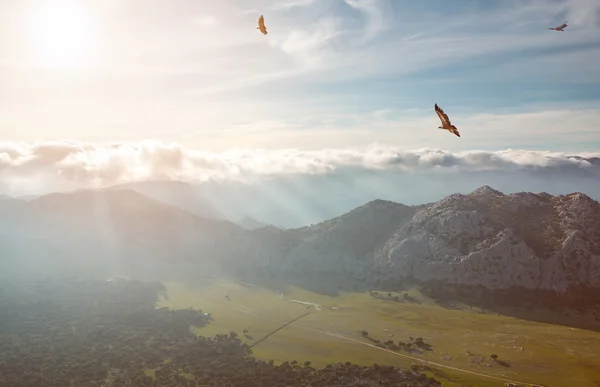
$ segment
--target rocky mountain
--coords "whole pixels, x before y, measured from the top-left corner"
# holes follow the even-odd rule
[[[280,260],[279,267],[298,269],[306,272],[317,271],[351,271],[357,278],[364,278],[364,269],[370,269],[365,266],[373,252],[384,247],[386,242],[393,236],[395,231],[399,229],[411,219],[415,211],[412,207],[388,201],[374,200],[341,216],[312,226],[300,228],[292,231],[299,235],[302,242],[289,250]]]
[[[415,206],[407,206],[389,201],[375,200],[336,218],[306,227],[284,230],[271,226],[248,230],[230,222],[205,219],[176,207],[162,203],[130,190],[86,191],[68,194],[53,194],[29,201],[7,200],[0,201],[0,253],[5,257],[42,257],[83,257],[88,264],[109,259],[117,263],[162,262],[161,270],[168,271],[171,262],[204,263],[204,270],[224,270],[234,275],[265,271],[286,273],[298,276],[333,273],[344,273],[370,283],[401,281],[408,278],[421,282],[437,281],[496,289],[516,287],[562,292],[577,286],[600,288],[600,204],[582,193],[554,196],[544,193],[518,193],[506,195],[485,185],[467,195],[459,194],[451,195],[437,202]],[[186,270],[190,276],[199,274],[199,268]]]
[[[302,243],[291,248],[278,262],[278,270],[309,272],[343,271],[370,282],[397,281],[410,277],[420,282],[435,281],[497,289],[507,289],[514,286],[563,292],[569,287],[582,286],[600,288],[600,204],[581,193],[557,196],[541,193],[518,193],[506,195],[485,185],[468,195],[456,194],[434,203],[410,207],[387,201],[374,201],[343,216],[309,227],[292,230],[301,236]]]
[[[506,195],[485,186],[467,195],[452,195],[417,211],[411,221],[399,230],[388,240],[383,248],[377,250],[370,260],[373,268],[373,275],[385,278],[409,275],[420,281],[439,280],[465,285],[479,285],[491,289],[504,289],[513,286],[528,288],[564,291],[570,286],[600,287],[600,204],[580,192],[562,196],[552,196],[548,194],[520,193]]]

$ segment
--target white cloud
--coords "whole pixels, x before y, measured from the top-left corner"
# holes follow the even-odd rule
[[[328,18],[321,19],[312,24],[311,30],[305,29],[295,29],[291,30],[286,38],[281,45],[281,49],[288,54],[295,54],[299,53],[304,56],[312,56],[318,54],[318,50],[328,45],[329,41],[340,34],[339,30],[340,26],[339,18]]]
[[[283,9],[287,10],[298,7],[305,7],[311,5],[317,1],[319,0],[289,0],[287,1],[283,1],[277,2],[277,3],[274,7],[274,9]]]
[[[562,174],[582,173],[600,180],[600,158],[600,154],[584,154],[585,158],[572,158],[576,155],[555,152],[522,150],[448,152],[437,149],[422,149],[411,151],[375,144],[366,148],[326,149],[312,151],[293,149],[267,150],[232,150],[220,153],[214,153],[184,148],[177,144],[150,142],[128,143],[92,144],[67,141],[30,144],[22,143],[0,143],[0,169],[1,193],[16,194],[28,194],[59,190],[99,187],[134,181],[157,180],[207,181],[212,180],[256,181],[266,177],[286,175],[332,175],[346,170],[367,171],[393,171],[409,173],[472,172],[545,171]]]
[[[351,7],[360,11],[365,15],[366,21],[364,29],[364,36],[360,39],[363,44],[371,40],[378,35],[381,31],[385,29],[392,18],[392,10],[390,4],[385,0],[345,0],[345,3]]]

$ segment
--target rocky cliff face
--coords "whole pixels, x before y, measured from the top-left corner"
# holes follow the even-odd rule
[[[600,287],[600,204],[579,192],[564,196],[552,196],[548,194],[520,193],[506,195],[485,186],[467,195],[455,194],[435,203],[417,207],[408,207],[392,202],[374,201],[343,216],[311,227],[289,231],[300,237],[298,244],[293,246],[278,259],[270,261],[270,266],[286,271],[293,270],[324,272],[342,270],[373,282],[411,277],[419,281],[439,280],[462,285],[479,285],[491,289],[506,289],[514,286],[563,292],[570,286]]]
[[[583,194],[577,193],[565,196],[553,196],[546,194],[519,193],[511,195],[504,195],[488,187],[483,187],[468,195],[453,195],[418,211],[410,223],[400,229],[372,259],[377,274],[387,277],[410,275],[419,280],[443,280],[453,283],[468,285],[479,285],[492,289],[508,288],[512,286],[560,291],[564,291],[568,286],[581,285],[600,287],[600,205]]]

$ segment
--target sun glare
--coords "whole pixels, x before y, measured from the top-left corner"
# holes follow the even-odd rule
[[[32,48],[36,63],[44,67],[63,69],[71,69],[81,67],[87,63],[94,44],[94,30],[93,19],[88,11],[81,2],[71,1],[52,1],[45,5],[32,9],[29,15],[28,26],[29,32],[32,39]]]

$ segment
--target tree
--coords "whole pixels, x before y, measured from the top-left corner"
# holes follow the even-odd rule
[[[361,333],[362,337],[367,337],[369,335],[367,331],[363,330]]]
[[[490,356],[493,360],[497,360],[498,356],[497,354],[491,354],[491,356]]]

